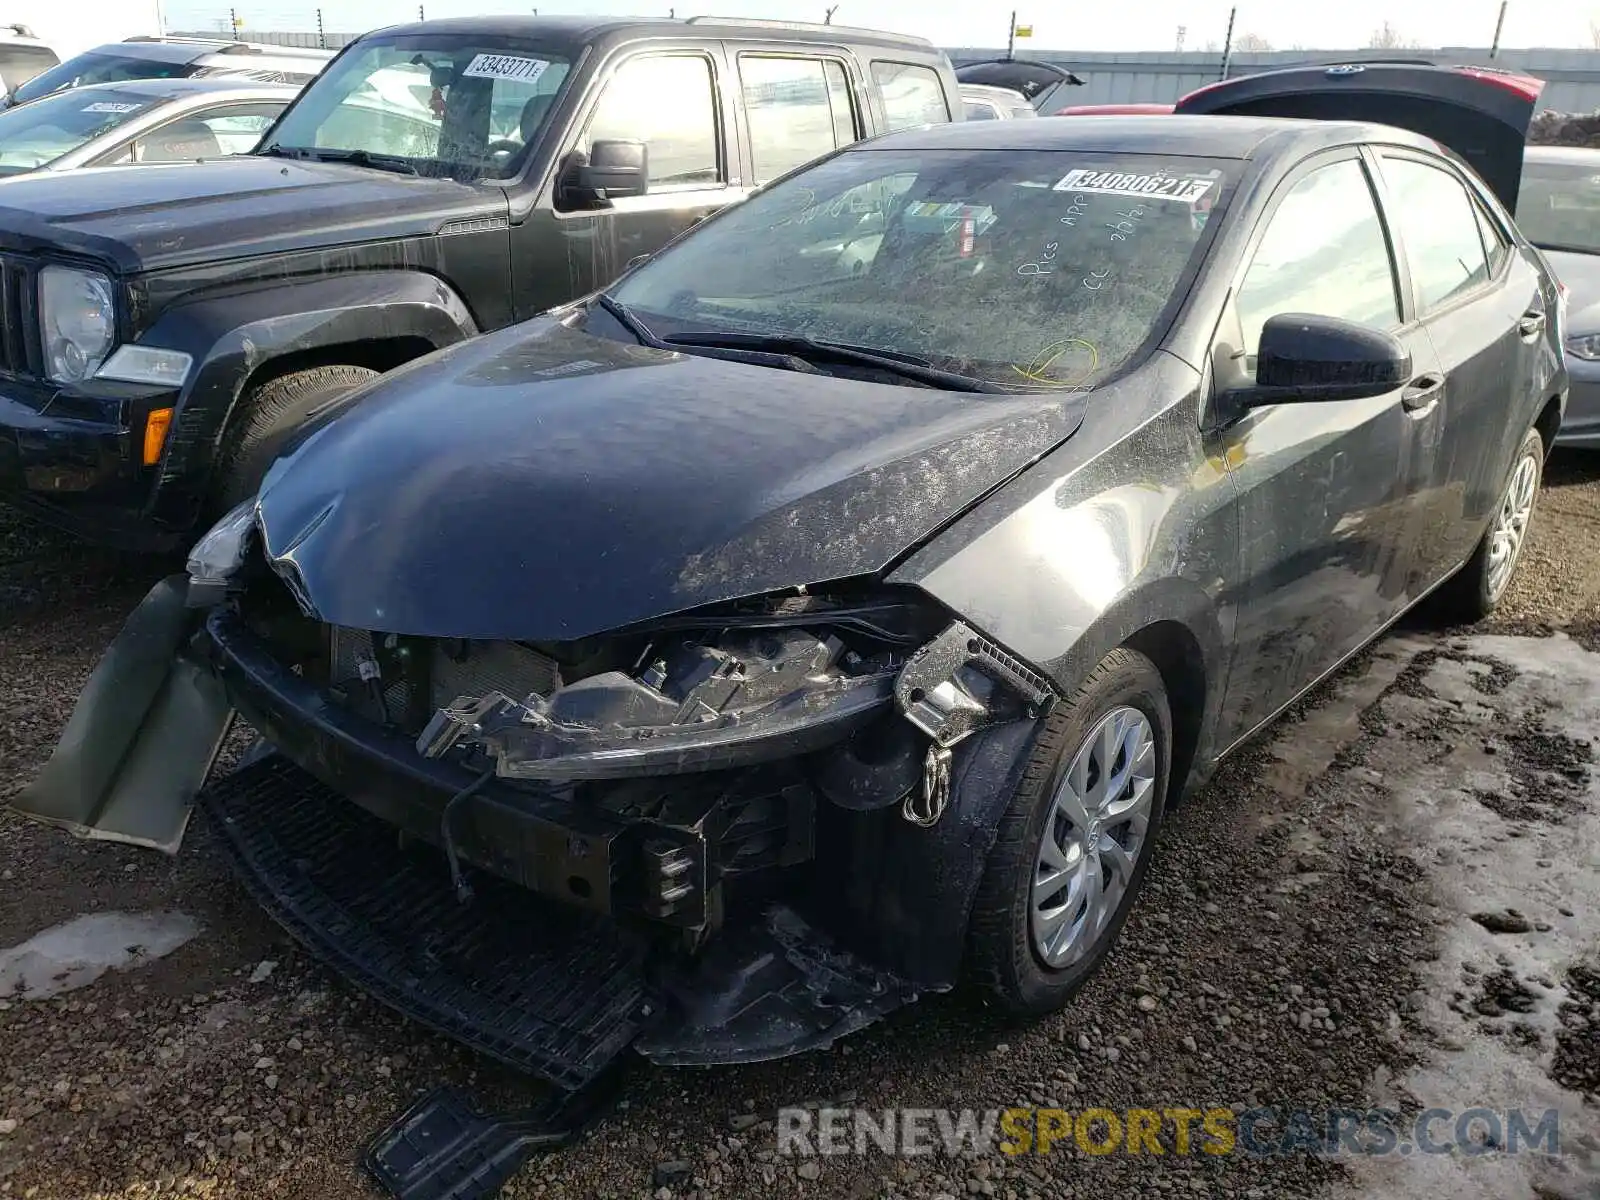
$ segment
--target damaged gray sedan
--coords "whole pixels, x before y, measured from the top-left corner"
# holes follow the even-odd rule
[[[969,981],[1007,1012],[1038,1015],[1060,1007],[1111,947],[1140,888],[1166,808],[1222,757],[1436,587],[1468,617],[1491,610],[1507,585],[1565,391],[1554,285],[1488,185],[1424,137],[1368,124],[1168,116],[934,126],[845,150],[713,218],[601,295],[411,364],[333,403],[280,456],[258,491],[198,543],[187,573],[155,588],[95,675],[55,757],[18,806],[77,831],[175,850],[196,797],[258,898],[297,938],[384,1001],[496,1058],[575,1091],[631,1048],[664,1065],[748,1062],[826,1045],[921,995]],[[1415,168],[1430,212],[1452,196],[1474,238],[1495,238],[1495,268],[1458,281],[1450,303],[1473,320],[1424,332],[1440,263],[1406,205]],[[263,738],[241,767],[207,779],[234,713]],[[1443,128],[1490,120],[1463,108]]]

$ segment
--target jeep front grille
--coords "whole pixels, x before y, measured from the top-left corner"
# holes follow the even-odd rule
[[[40,377],[43,373],[42,351],[38,334],[36,294],[36,266],[29,260],[11,255],[0,255],[0,372],[15,376]]]

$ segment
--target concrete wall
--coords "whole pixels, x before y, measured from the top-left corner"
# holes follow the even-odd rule
[[[1383,57],[1424,59],[1435,62],[1487,65],[1534,75],[1547,81],[1540,106],[1566,112],[1600,111],[1600,50],[1503,50],[1492,60],[1486,47],[1381,52],[1367,50],[1291,51],[1235,55],[1230,65],[1230,76],[1290,66],[1344,62]],[[1070,90],[1071,103],[1100,103],[1145,101],[1174,101],[1190,90],[1220,78],[1220,54],[1203,52],[1117,52],[1075,53],[1022,48],[1017,55],[1062,65],[1084,79],[1087,86]],[[253,42],[294,46],[339,48],[358,35],[349,33],[271,32],[251,30],[245,35]],[[947,50],[955,63],[1003,57],[1005,48],[962,47]],[[219,37],[215,31],[197,31],[186,36]]]

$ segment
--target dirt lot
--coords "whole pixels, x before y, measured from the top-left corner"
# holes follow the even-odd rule
[[[1600,786],[1591,779],[1591,739],[1600,725],[1600,461],[1557,458],[1511,601],[1492,628],[1441,634],[1417,623],[1386,639],[1174,815],[1121,946],[1069,1011],[1032,1029],[1004,1029],[962,997],[932,998],[828,1054],[759,1067],[698,1072],[636,1071],[622,1107],[576,1149],[531,1164],[508,1191],[515,1197],[814,1197],[1385,1196],[1600,1197]],[[302,956],[234,885],[200,824],[178,858],[72,840],[0,812],[0,949],[83,914],[177,912],[198,923],[199,934],[165,957],[47,1001],[0,1000],[0,1196],[50,1200],[181,1195],[331,1199],[373,1194],[355,1165],[366,1140],[416,1094],[449,1080],[503,1103],[532,1089],[368,1001]],[[1558,1108],[1564,1156],[1388,1158],[1345,1165],[1313,1157],[1136,1156],[894,1160],[883,1156],[804,1163],[774,1155],[773,1111],[823,1098],[857,1105],[980,1108],[1047,1102],[1068,1108],[1422,1105]],[[0,799],[27,779],[47,754],[89,669],[161,566],[83,550],[0,516]]]

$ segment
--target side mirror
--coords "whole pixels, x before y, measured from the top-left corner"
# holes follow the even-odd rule
[[[1308,314],[1289,313],[1271,317],[1264,325],[1259,342],[1255,385],[1236,390],[1234,399],[1248,409],[1274,404],[1356,400],[1379,396],[1403,387],[1413,376],[1412,356],[1393,335],[1338,318]]]
[[[599,200],[607,200],[646,195],[648,188],[648,151],[645,143],[637,140],[597,140],[591,145],[588,163],[576,168],[573,184],[578,191]]]

